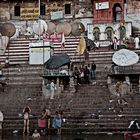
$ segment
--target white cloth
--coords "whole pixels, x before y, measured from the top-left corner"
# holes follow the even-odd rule
[[[60,73],[63,74],[68,75],[68,71],[66,70],[61,70]]]
[[[139,45],[139,38],[137,36],[134,40],[135,44],[135,48],[138,48],[136,49],[140,48]]]
[[[100,43],[96,41],[94,42],[97,48],[101,47],[100,46]]]
[[[9,40],[10,39],[6,36],[1,36],[0,39],[0,53],[2,53],[2,55],[5,51],[7,47]]]
[[[114,42],[114,48],[116,51],[118,43],[118,42],[117,38],[114,37],[113,44]]]

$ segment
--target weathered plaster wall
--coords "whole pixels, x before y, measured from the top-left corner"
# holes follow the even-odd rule
[[[79,18],[88,17],[92,17],[92,5],[91,0],[86,0],[75,2],[71,0],[64,0],[62,1],[55,1],[51,2],[50,0],[49,4],[47,1],[43,1],[43,4],[45,4],[45,16],[44,14],[43,18],[49,20],[51,19],[51,12],[55,12],[62,11],[63,17],[61,18]],[[14,7],[17,3],[17,2],[12,1],[10,2],[0,2],[0,18],[6,18],[8,20],[17,20],[15,19],[24,20],[28,20],[28,19],[21,17],[23,16],[15,17],[14,14]],[[29,2],[23,1],[25,2],[21,1],[23,2],[18,2],[18,5],[20,5],[21,8],[30,8],[34,9],[35,7],[37,10],[38,6],[38,1],[31,1],[33,2],[27,1]],[[65,14],[65,4],[71,4],[71,13],[69,14]],[[38,15],[38,12],[34,13]],[[37,19],[38,17],[39,16],[34,17]],[[33,20],[33,18],[30,19]]]
[[[125,21],[130,22],[132,22],[132,26],[134,26],[138,28],[139,28],[140,31],[140,1],[138,0],[128,0],[126,4],[125,5],[125,11],[124,9],[125,13],[124,15],[125,15],[124,19],[125,17]]]
[[[4,21],[6,20],[10,20],[10,6],[7,4],[3,2],[1,2],[0,5],[0,19]]]

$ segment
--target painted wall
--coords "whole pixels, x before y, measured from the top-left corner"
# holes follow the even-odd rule
[[[115,3],[119,3],[121,5],[122,9],[122,11],[124,11],[124,4],[123,0],[107,0],[109,1],[105,0],[95,0],[93,4],[93,22],[96,23],[107,23],[111,22],[109,23],[113,22],[113,10],[112,10]],[[97,8],[96,4],[99,3],[103,3],[105,2],[109,2],[109,7],[104,9],[101,9],[97,10]],[[123,20],[123,12],[122,13],[122,22]]]

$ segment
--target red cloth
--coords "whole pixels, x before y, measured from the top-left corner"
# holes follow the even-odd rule
[[[41,128],[45,128],[46,126],[46,119],[39,118],[38,121],[38,126]]]

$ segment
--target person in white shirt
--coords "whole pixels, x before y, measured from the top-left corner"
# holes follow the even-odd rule
[[[51,93],[50,99],[54,99],[55,86],[54,81],[52,79],[50,86],[50,95]]]
[[[118,48],[118,40],[116,36],[115,35],[113,42],[114,46],[114,50],[117,50]]]
[[[135,47],[136,49],[140,48],[139,43],[140,39],[139,41],[139,37],[137,37],[134,39]]]

